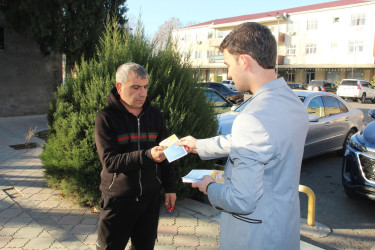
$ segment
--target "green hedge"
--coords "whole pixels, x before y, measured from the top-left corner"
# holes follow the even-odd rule
[[[128,61],[132,61],[144,66],[149,73],[149,91],[148,95],[154,105],[161,109],[164,115],[169,133],[182,137],[190,134],[198,138],[204,138],[216,135],[217,125],[213,108],[206,103],[203,91],[196,87],[196,81],[193,76],[194,72],[188,61],[181,61],[181,56],[177,51],[174,44],[170,43],[164,50],[155,50],[153,45],[145,35],[141,26],[132,34],[128,33],[113,22],[108,22],[97,51],[95,59],[88,61],[82,59],[81,64],[76,66],[76,79],[69,75],[64,86],[59,87],[50,106],[48,114],[48,120],[50,132],[41,157],[45,170],[45,174],[49,184],[62,189],[64,194],[75,199],[81,204],[94,206],[98,204],[100,193],[99,189],[101,165],[97,155],[94,137],[94,124],[96,113],[106,105],[105,99],[115,82],[115,73],[118,66]],[[181,183],[181,177],[194,168],[213,168],[213,162],[200,160],[197,155],[189,155],[175,162],[178,183],[177,194],[179,198],[189,197],[196,198],[202,198],[196,189],[192,189],[191,185]]]

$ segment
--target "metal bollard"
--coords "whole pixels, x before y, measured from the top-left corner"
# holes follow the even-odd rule
[[[310,226],[314,226],[315,224],[315,215],[316,199],[315,195],[312,189],[308,187],[303,185],[299,185],[299,192],[301,192],[305,193],[308,197],[308,207],[307,220],[307,224]]]

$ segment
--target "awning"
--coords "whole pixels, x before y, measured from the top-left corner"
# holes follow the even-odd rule
[[[337,68],[341,69],[354,68],[371,69],[375,69],[375,64],[298,64],[288,65],[282,64],[284,65],[278,65],[278,68],[283,69],[306,69],[304,68],[311,69],[330,69],[334,68],[337,69]]]

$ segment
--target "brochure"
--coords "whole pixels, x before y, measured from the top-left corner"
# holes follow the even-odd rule
[[[191,183],[196,182],[202,180],[204,175],[208,175],[214,178],[216,183],[217,182],[220,183],[224,183],[224,171],[222,170],[210,170],[198,169],[194,169],[196,170],[191,170],[186,176],[182,177],[182,181],[185,183]]]
[[[183,146],[180,146],[176,144],[179,140],[177,136],[174,134],[172,135],[161,142],[160,143],[159,145],[163,146],[167,146],[167,148],[163,151],[167,158],[169,162],[172,162],[188,154],[187,153],[187,152]]]

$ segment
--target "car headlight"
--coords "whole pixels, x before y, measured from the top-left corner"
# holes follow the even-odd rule
[[[352,148],[361,152],[366,152],[367,150],[366,146],[361,142],[357,135],[353,135],[350,140],[349,142],[349,146]]]

